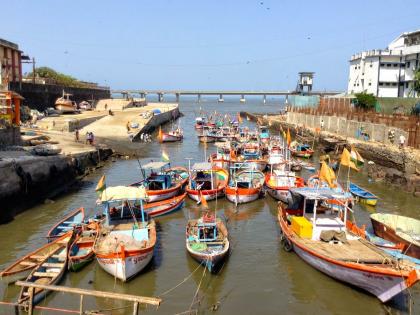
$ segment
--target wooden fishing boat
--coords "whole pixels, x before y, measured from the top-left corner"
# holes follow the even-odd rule
[[[68,259],[67,260],[69,242],[58,242],[59,246],[47,256],[34,268],[26,279],[26,282],[48,285],[56,285],[61,280],[65,273]],[[48,290],[40,289],[34,289],[33,304],[36,304],[43,300],[49,292]],[[22,306],[29,302],[29,296],[28,287],[22,287],[18,300],[18,304]]]
[[[183,207],[186,195],[188,195],[185,193],[183,194],[166,200],[149,203],[144,204],[144,210],[147,214],[148,216],[153,218],[154,217],[166,215],[181,209]]]
[[[263,143],[269,143],[270,139],[270,135],[269,128],[266,126],[259,126],[259,134],[258,134],[260,142]]]
[[[101,199],[106,215],[106,221],[94,246],[94,251],[99,265],[108,273],[124,282],[129,280],[141,271],[149,264],[153,257],[154,248],[156,243],[156,229],[155,222],[147,216],[143,208],[143,202],[147,197],[145,189],[141,187],[132,187],[119,186],[115,187],[108,187],[102,193]]]
[[[291,189],[292,199],[288,205],[279,204],[278,220],[281,228],[281,237],[283,248],[287,251],[293,250],[299,257],[313,267],[331,277],[364,290],[374,295],[383,302],[386,302],[395,296],[409,288],[419,281],[420,273],[416,269],[414,264],[408,261],[395,259],[391,256],[364,239],[354,234],[346,228],[347,216],[347,197],[336,193],[330,189],[321,188],[315,189],[306,187]],[[342,208],[332,208],[327,201],[333,199],[341,202]]]
[[[149,202],[155,202],[171,198],[178,195],[188,181],[188,173],[187,169],[181,167],[171,168],[169,162],[149,162],[141,168],[144,180],[130,185],[131,186],[145,186]]]
[[[228,172],[222,168],[212,167],[211,163],[203,162],[203,163],[195,163],[190,171],[193,175],[191,177],[188,185],[185,190],[190,198],[198,202],[202,196],[208,201],[224,196],[224,191],[227,185],[228,181]]]
[[[82,208],[77,209],[65,217],[53,226],[49,231],[46,236],[49,242],[61,236],[66,233],[70,230],[73,230],[76,226],[81,224],[84,220],[85,216],[84,208],[80,207]]]
[[[282,201],[287,202],[289,195],[289,190],[292,188],[301,187],[305,186],[304,179],[296,175],[294,172],[290,171],[272,170],[271,173],[265,175],[265,184],[267,191],[274,199]]]
[[[197,130],[201,130],[203,129],[205,124],[206,124],[206,118],[204,117],[197,117],[195,120],[195,129]]]
[[[65,93],[64,94],[64,89],[63,91],[63,95],[55,101],[55,108],[61,112],[62,113],[72,113],[76,111],[77,109],[77,105],[74,101],[70,100],[70,98],[71,94]]]
[[[225,259],[228,256],[230,245],[228,237],[228,231],[224,223],[218,218],[208,213],[199,219],[189,220],[186,229],[186,248],[189,254],[197,261],[206,267],[209,271],[214,273],[218,271],[221,264]]]
[[[246,143],[248,144],[244,144],[242,149],[242,153],[237,159],[238,162],[244,162],[248,163],[250,168],[252,168],[256,170],[263,171],[267,168],[268,160],[262,156],[260,148],[258,143]]]
[[[172,131],[165,133],[167,132],[162,132],[161,134],[160,141],[161,143],[168,142],[173,142],[182,141],[183,139],[183,132],[179,129]]]
[[[307,144],[297,144],[294,146],[290,146],[290,148],[289,149],[292,155],[297,157],[304,158],[309,158],[313,156],[314,150]]]
[[[72,271],[78,271],[94,259],[93,247],[99,232],[99,224],[96,222],[91,222],[86,225],[82,227],[80,233],[76,235],[75,239],[71,245],[69,249],[68,258],[68,269]]]
[[[37,266],[47,257],[48,257],[58,249],[62,247],[64,243],[65,244],[69,243],[71,239],[73,231],[69,231],[64,235],[55,239],[54,241],[43,246],[35,250],[23,257],[19,259],[15,262],[0,272],[0,280],[6,284],[13,283],[19,280],[27,278],[33,269]]]
[[[352,194],[348,191],[345,190],[339,182],[335,179],[332,181],[334,188],[330,188],[328,183],[324,181],[319,179],[319,175],[315,173],[315,175],[309,177],[307,181],[307,186],[311,188],[328,188],[332,189],[335,193],[344,195],[348,198],[347,199],[348,204],[353,204],[354,200]],[[331,204],[340,204],[334,199],[328,201]]]
[[[235,156],[230,142],[226,142],[222,143],[215,143],[215,145],[217,149],[216,153],[214,153],[210,156],[209,160],[214,168],[215,167],[222,168],[228,170],[230,166],[232,160]]]
[[[269,164],[270,168],[284,170],[286,161],[285,159],[284,150],[278,145],[274,145],[269,148],[268,153],[268,166]]]
[[[378,236],[386,240],[396,243],[401,243],[404,245],[403,252],[407,255],[420,259],[420,220],[400,215],[380,213],[375,213],[370,216],[374,232]]]
[[[219,140],[220,137],[215,133],[205,132],[207,133],[201,134],[203,135],[198,135],[198,138],[199,142],[204,143],[213,143]]]
[[[232,171],[233,172],[230,178],[229,183],[225,189],[225,193],[228,200],[236,204],[246,203],[251,202],[258,199],[261,195],[264,184],[264,175],[262,172],[254,170],[243,170],[236,173],[237,168],[235,166]]]
[[[356,199],[357,200],[361,203],[366,204],[372,206],[376,206],[377,202],[379,198],[375,195],[367,190],[362,188],[354,183],[350,182],[349,190]]]

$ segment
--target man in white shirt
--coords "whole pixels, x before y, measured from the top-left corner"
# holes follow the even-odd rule
[[[400,149],[404,147],[406,138],[405,137],[402,133],[399,138],[399,147]]]

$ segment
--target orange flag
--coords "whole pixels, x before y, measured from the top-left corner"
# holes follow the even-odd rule
[[[202,206],[207,209],[208,209],[208,205],[206,200],[204,196],[200,193],[201,196],[200,197]]]
[[[238,112],[237,116],[238,122],[241,123],[242,123],[242,118]]]
[[[163,138],[163,136],[161,127],[159,127],[158,137],[158,141],[161,142],[162,142]]]
[[[288,127],[287,132],[286,138],[288,147],[290,147],[291,140],[291,136],[289,128]]]
[[[319,174],[319,179],[324,181],[327,182],[330,188],[335,188],[336,186],[335,182],[336,178],[334,171],[323,161],[322,160],[322,165]]]

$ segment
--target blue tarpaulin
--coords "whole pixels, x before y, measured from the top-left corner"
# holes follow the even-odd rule
[[[154,109],[151,111],[155,114],[161,114],[161,110],[159,109]]]

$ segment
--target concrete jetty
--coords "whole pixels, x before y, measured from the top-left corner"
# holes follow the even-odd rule
[[[370,140],[366,141],[352,137],[345,133],[333,132],[324,130],[317,134],[317,128],[307,124],[303,124],[304,120],[300,120],[301,123],[290,119],[289,114],[285,115],[272,115],[256,114],[245,112],[241,112],[241,116],[246,116],[262,125],[270,126],[274,130],[285,130],[289,128],[292,134],[296,134],[298,130],[312,136],[316,135],[320,144],[325,147],[330,145],[332,139],[335,139],[339,144],[345,143],[348,147],[352,146],[356,148],[365,159],[366,161],[373,161],[373,164],[366,163],[365,169],[371,178],[378,181],[383,181],[397,185],[415,196],[420,197],[420,150],[409,147],[400,149],[397,144],[393,144]],[[378,137],[377,139],[383,139]]]

